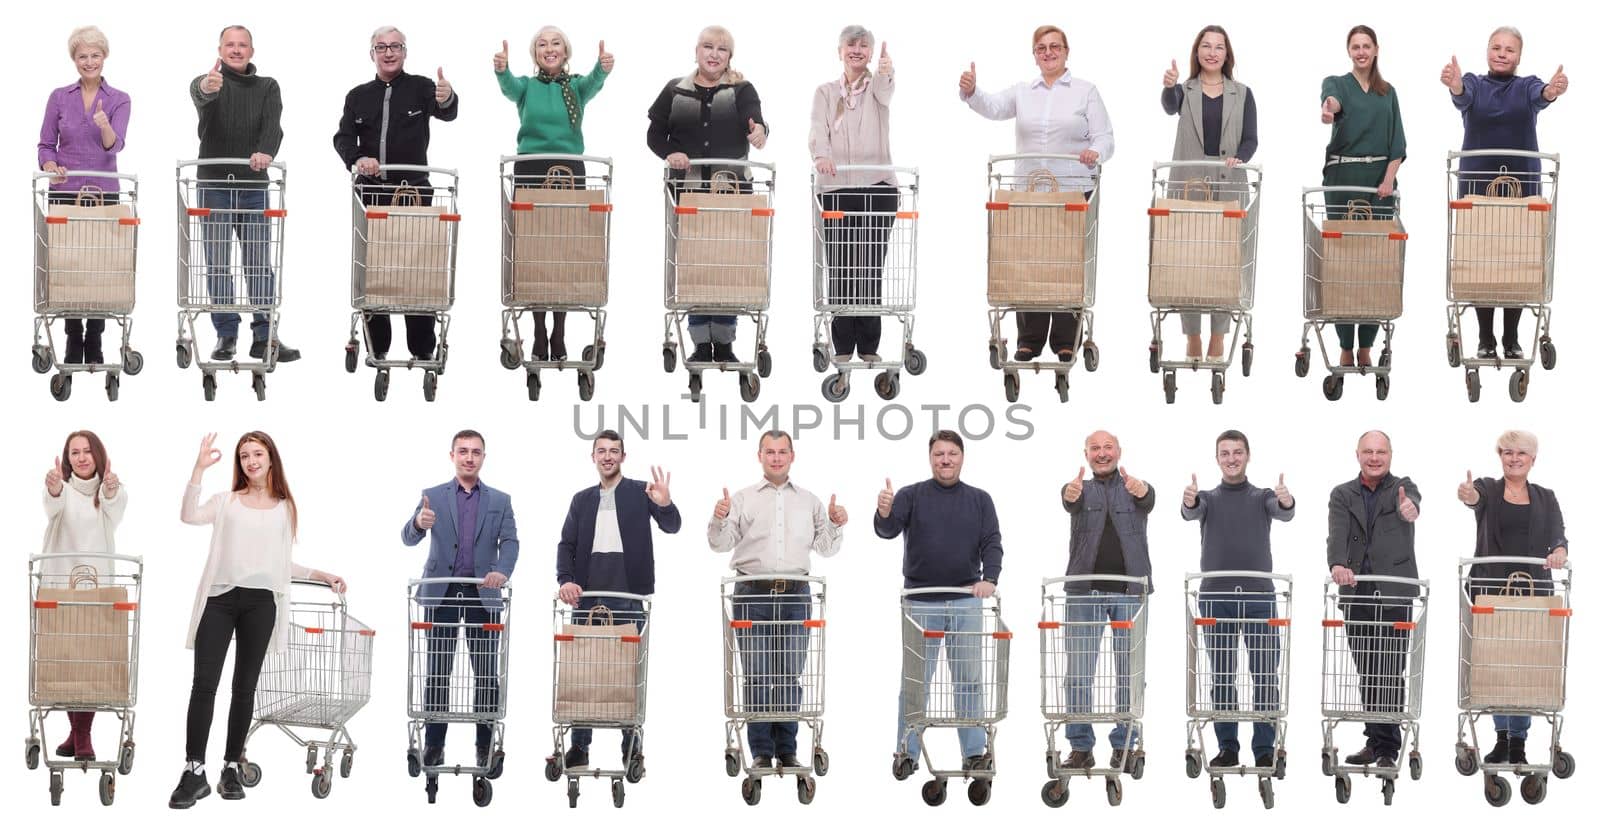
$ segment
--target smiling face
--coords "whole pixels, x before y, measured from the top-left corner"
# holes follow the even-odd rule
[[[1514,75],[1520,63],[1522,51],[1522,44],[1519,38],[1509,33],[1503,32],[1493,36],[1488,46],[1487,53],[1488,66],[1491,73],[1497,75]]]
[[[538,67],[550,74],[558,74],[567,63],[570,57],[570,46],[560,32],[546,28],[537,34],[531,50],[533,59]]]
[[[81,79],[86,82],[98,80],[101,76],[106,55],[99,46],[81,45],[74,51],[73,60]]]
[[[1363,435],[1358,444],[1357,457],[1363,477],[1371,481],[1378,481],[1384,478],[1390,471],[1392,452],[1389,441],[1382,433],[1374,431]]]
[[[591,458],[602,481],[609,481],[620,476],[620,467],[625,459],[622,443],[618,441],[605,438],[596,439],[592,452]]]
[[[869,39],[859,38],[846,43],[839,48],[839,55],[847,73],[857,75],[867,70],[872,58],[873,44]]]
[[[952,442],[941,440],[935,442],[929,452],[929,458],[933,479],[942,486],[954,486],[959,480],[964,458],[963,450]]]
[[[454,441],[450,454],[456,477],[459,482],[469,485],[477,482],[486,457],[485,447],[482,439],[475,437],[461,437]]]
[[[732,46],[727,40],[704,32],[696,48],[696,59],[698,71],[703,78],[714,81],[720,79],[727,69],[732,58]]]
[[[762,466],[765,479],[773,484],[782,484],[787,481],[789,471],[794,459],[794,453],[791,441],[784,437],[774,438],[763,434],[758,455]]]
[[[1499,456],[1505,478],[1509,480],[1526,480],[1531,469],[1536,459],[1535,455],[1525,447],[1519,446],[1512,447],[1503,446],[1498,449]]]
[[[1034,43],[1033,48],[1035,62],[1042,74],[1048,77],[1057,76],[1064,72],[1068,50],[1065,38],[1058,32],[1047,32]]]
[[[1216,448],[1216,459],[1224,482],[1231,484],[1243,483],[1246,478],[1246,470],[1250,455],[1244,443],[1238,440],[1226,439],[1218,442]]]
[[[1105,477],[1117,471],[1120,463],[1120,447],[1116,438],[1106,431],[1097,431],[1087,439],[1085,449],[1085,458],[1095,476]]]
[[[1354,69],[1363,72],[1370,70],[1378,56],[1378,47],[1370,36],[1358,32],[1350,38],[1347,44],[1347,50]]]
[[[226,66],[238,73],[244,73],[253,58],[253,38],[247,30],[240,28],[230,28],[223,32],[219,43],[218,56]]]
[[[1206,32],[1201,38],[1200,42],[1195,51],[1195,57],[1202,71],[1208,73],[1221,73],[1228,56],[1227,40],[1224,35],[1214,32]]]
[[[405,35],[398,31],[390,31],[378,36],[372,41],[370,53],[380,77],[386,80],[393,79],[403,71],[407,51]]]
[[[270,454],[264,445],[253,440],[242,443],[238,450],[238,459],[240,468],[251,486],[261,488],[265,487],[271,468]]]
[[[68,446],[67,461],[74,475],[80,479],[86,480],[94,476],[98,467],[98,463],[95,458],[90,441],[82,435],[75,435],[69,441]]]

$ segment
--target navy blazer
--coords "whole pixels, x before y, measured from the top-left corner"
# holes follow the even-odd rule
[[[623,544],[625,569],[629,588],[588,588],[589,561],[593,551],[596,514],[599,508],[600,490],[598,485],[584,489],[573,496],[558,545],[556,564],[557,585],[573,582],[588,591],[619,591],[647,596],[654,593],[653,543],[649,522],[652,518],[664,533],[673,534],[681,528],[681,517],[674,503],[660,507],[645,494],[645,482],[624,478],[617,485],[615,493],[617,521]]]
[[[489,487],[480,481],[478,487],[481,492],[474,538],[470,544],[473,554],[474,576],[481,579],[493,571],[511,577],[519,552],[519,544],[511,501],[507,494]],[[408,546],[415,546],[425,537],[430,539],[429,554],[424,566],[423,578],[452,577],[458,548],[455,515],[455,493],[458,482],[453,479],[423,491],[436,515],[436,522],[429,532],[420,530],[415,526],[416,515],[422,509],[421,499],[402,527],[402,541]],[[501,590],[480,587],[480,598],[486,608],[500,608]],[[444,588],[437,585],[433,587],[441,596]]]

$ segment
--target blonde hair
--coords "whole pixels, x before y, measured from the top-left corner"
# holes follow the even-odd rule
[[[538,40],[543,36],[548,33],[558,36],[563,46],[564,52],[562,67],[563,72],[568,71],[571,58],[572,42],[563,30],[553,25],[547,25],[540,28],[531,39],[529,47],[530,55],[534,60],[535,66],[539,66],[538,58],[536,53]]]
[[[1070,45],[1067,37],[1064,31],[1055,25],[1047,24],[1038,27],[1034,32],[1030,44],[1031,47],[1039,43],[1047,34],[1054,33],[1060,35],[1062,39],[1064,47],[1070,50]]]
[[[1501,450],[1508,450],[1523,451],[1532,456],[1537,457],[1538,451],[1538,438],[1531,432],[1513,429],[1505,431],[1497,440],[1497,453]]]
[[[745,80],[743,74],[734,69],[731,64],[731,60],[735,52],[735,41],[730,31],[719,25],[712,25],[704,28],[699,34],[699,41],[710,39],[718,41],[728,49],[730,61],[723,74],[723,83],[732,84],[738,84]]]
[[[108,40],[105,34],[97,27],[92,25],[79,27],[73,30],[69,36],[68,45],[69,56],[75,58],[78,48],[85,46],[100,49],[105,56],[109,57],[110,53]]]

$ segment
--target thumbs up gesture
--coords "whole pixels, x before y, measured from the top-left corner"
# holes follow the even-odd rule
[[[1179,78],[1179,69],[1176,60],[1172,60],[1169,68],[1164,72],[1163,79],[1164,87],[1169,88],[1175,87]]]
[[[1545,99],[1552,102],[1567,91],[1568,85],[1568,78],[1564,71],[1564,65],[1559,65],[1553,76],[1547,83],[1542,94]]]
[[[430,530],[434,525],[436,518],[435,512],[431,509],[428,497],[424,494],[421,501],[421,507],[414,520],[414,524],[419,530],[426,531]]]
[[[601,69],[605,72],[609,74],[612,70],[614,66],[614,56],[605,49],[605,42],[601,39],[598,50],[599,54],[598,59]]]
[[[1144,498],[1148,491],[1148,484],[1128,473],[1126,469],[1119,467],[1119,473],[1123,478],[1125,487],[1131,496],[1137,499]]]
[[[1195,508],[1197,505],[1199,489],[1196,475],[1191,474],[1191,484],[1186,487],[1183,496],[1183,502],[1186,507]]]
[[[437,77],[435,95],[435,101],[440,105],[447,103],[453,97],[453,88],[449,81],[445,78],[442,67],[437,69]]]
[[[223,87],[223,77],[220,71],[222,66],[222,62],[219,58],[215,63],[213,67],[202,80],[200,86],[200,91],[208,95],[217,93]]]
[[[966,99],[973,95],[976,90],[976,80],[975,61],[969,64],[969,70],[962,73],[959,82],[959,91],[962,99]]]
[[[102,484],[102,491],[107,500],[115,497],[120,488],[120,478],[113,472],[108,469],[103,475]]]
[[[47,491],[51,497],[60,497],[63,489],[63,479],[61,473],[60,457],[55,458],[55,459],[55,466],[47,471],[45,478],[45,486]]]
[[[837,504],[836,495],[830,495],[830,500],[828,506],[828,517],[830,521],[834,526],[839,527],[844,526],[848,520],[848,515],[845,508]]]
[[[1482,497],[1474,484],[1472,473],[1468,470],[1466,474],[1466,480],[1461,483],[1458,488],[1458,497],[1461,502],[1470,507],[1476,506]]]
[[[92,118],[94,124],[103,130],[110,127],[110,117],[104,112],[103,99],[97,99],[96,104],[95,111]]]
[[[748,120],[749,132],[747,138],[750,144],[755,148],[759,149],[763,149],[766,141],[766,128],[752,118]]]
[[[502,40],[502,50],[493,56],[493,65],[496,73],[502,73],[507,71],[509,60],[509,48],[508,41]]]
[[[1321,113],[1321,120],[1323,124],[1333,124],[1342,107],[1336,98],[1329,96],[1323,102]]]
[[[1081,499],[1083,488],[1083,481],[1085,473],[1085,467],[1080,467],[1076,477],[1065,485],[1062,492],[1063,500],[1068,503],[1075,503]]]
[[[1280,478],[1274,490],[1279,506],[1285,509],[1289,508],[1293,505],[1294,501],[1293,497],[1286,485],[1284,475],[1280,472]]]
[[[881,76],[888,77],[893,75],[893,62],[887,52],[887,43],[885,40],[880,47],[880,54],[877,69],[877,73]]]
[[[885,483],[885,487],[878,495],[877,507],[878,515],[883,518],[888,518],[892,510],[895,494],[890,480],[886,478]]]
[[[714,507],[714,518],[721,520],[727,518],[731,510],[731,497],[728,490],[725,486],[722,491],[722,498],[718,501]]]
[[[1462,72],[1457,59],[1453,54],[1450,62],[1443,67],[1440,78],[1441,83],[1449,89],[1453,95],[1461,95],[1464,90]]]
[[[1419,515],[1419,509],[1412,499],[1408,497],[1403,486],[1399,488],[1398,497],[1398,511],[1401,517],[1408,523],[1414,523]]]

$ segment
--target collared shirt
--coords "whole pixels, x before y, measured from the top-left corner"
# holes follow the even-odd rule
[[[102,79],[93,103],[86,111],[82,101],[82,79],[53,91],[47,101],[38,147],[38,161],[41,169],[46,162],[54,162],[70,171],[78,170],[117,171],[116,155],[124,146],[131,108],[130,96],[112,87]],[[114,197],[122,188],[116,179],[69,177],[65,183],[51,186],[51,190],[75,192],[85,186],[93,186]],[[102,108],[109,118],[116,140],[110,149],[103,147],[101,129],[94,122],[94,112]]]
[[[993,94],[978,89],[965,101],[972,110],[991,120],[1015,119],[1017,154],[1076,154],[1089,149],[1097,151],[1102,166],[1114,153],[1114,140],[1111,122],[1099,93],[1094,85],[1067,72],[1052,85],[1046,85],[1042,75]],[[1023,176],[1038,168],[1047,169],[1056,177],[1060,186],[1081,189],[1093,188],[1092,169],[1073,160],[1041,160],[1034,163],[1019,159],[1016,175]]]
[[[712,516],[707,528],[707,539],[713,552],[734,552],[729,565],[738,573],[746,575],[810,573],[810,552],[826,557],[837,554],[842,541],[842,531],[828,517],[827,508],[815,495],[787,481],[780,486],[765,480],[740,490],[731,496],[728,516],[722,520]]]
[[[454,489],[457,550],[454,564],[453,575],[457,577],[475,577],[474,555],[477,520],[480,505],[481,487],[476,484],[469,490],[457,482]]]

